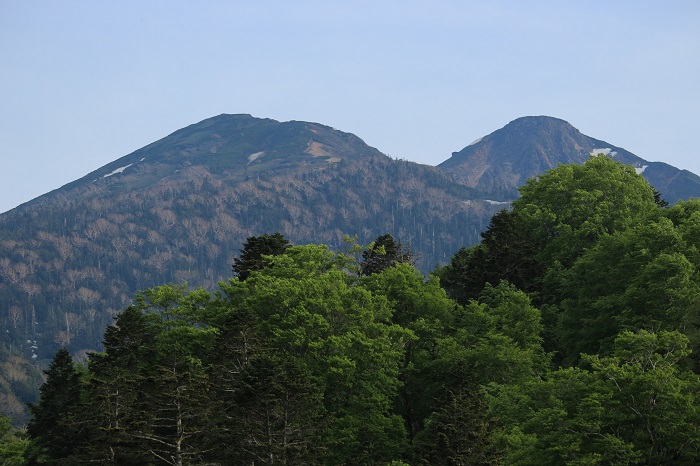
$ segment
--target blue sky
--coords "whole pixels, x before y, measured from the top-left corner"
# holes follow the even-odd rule
[[[58,187],[183,127],[220,113],[249,113],[258,117],[319,122],[357,135],[391,157],[436,165],[476,139],[526,115],[550,115],[567,120],[585,134],[622,147],[648,160],[662,161],[700,174],[700,151],[697,147],[700,118],[700,1],[622,1],[515,1],[310,1],[122,0],[118,2],[0,0],[0,160],[0,213]]]

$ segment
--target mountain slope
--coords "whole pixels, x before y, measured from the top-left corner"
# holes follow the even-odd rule
[[[592,154],[605,153],[626,164],[632,165],[640,173],[671,203],[691,197],[700,197],[700,177],[661,162],[649,162],[622,148],[585,135],[564,120],[545,116],[530,116],[516,119],[504,127],[476,141],[458,152],[453,153],[451,157],[437,166],[466,186],[490,193],[493,197],[503,200],[511,200],[517,197],[517,188],[525,183],[528,178],[536,176],[560,164],[573,163],[582,164]]]
[[[262,175],[268,177],[279,172],[289,174],[311,169],[320,169],[343,160],[374,159],[386,157],[377,150],[368,146],[355,135],[341,132],[320,124],[294,121],[282,122],[239,114],[213,117],[179,130],[166,137],[100,168],[75,181],[32,202],[33,206],[52,200],[57,192],[75,194],[85,190],[91,192],[98,191],[111,194],[126,191],[133,191],[164,182],[176,182],[186,179],[190,167],[202,167],[216,174],[217,178],[231,182],[243,180]]]
[[[103,331],[115,314],[129,305],[135,291],[171,281],[209,288],[232,276],[231,265],[247,237],[280,231],[294,244],[324,243],[337,250],[347,247],[342,237],[356,235],[362,245],[387,232],[411,247],[421,270],[430,271],[438,261],[446,261],[462,244],[474,244],[498,206],[478,199],[477,192],[458,184],[434,167],[391,159],[354,136],[319,124],[303,122],[280,122],[243,115],[222,115],[191,125],[60,188],[0,216],[0,298],[6,306],[0,329],[7,337],[6,344],[30,360],[45,361],[62,345],[79,355],[99,347]]]

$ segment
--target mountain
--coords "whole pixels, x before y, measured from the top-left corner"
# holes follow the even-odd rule
[[[669,201],[698,194],[698,177],[665,164],[647,162],[618,147],[584,136],[564,121],[546,117],[527,117],[515,121],[457,153],[437,167],[392,159],[353,135],[316,123],[296,121],[283,122],[244,115],[220,115],[189,126],[121,158],[62,187],[0,215],[0,333],[0,413],[10,414],[20,422],[27,417],[24,403],[36,400],[43,367],[60,347],[67,347],[79,362],[87,352],[99,348],[104,329],[118,312],[130,305],[135,291],[170,282],[210,288],[232,276],[231,264],[248,237],[280,231],[292,244],[323,243],[337,251],[348,250],[347,234],[363,246],[388,232],[410,249],[423,273],[448,260],[462,246],[478,242],[492,215],[516,196],[515,187],[559,163],[582,162],[593,152],[604,151],[640,169]]]
[[[560,164],[572,163],[581,164],[593,154],[603,153],[632,166],[670,203],[693,197],[700,197],[700,177],[685,170],[681,170],[661,162],[649,162],[622,148],[585,135],[564,120],[545,116],[529,116],[516,119],[500,129],[475,141],[437,166],[466,186],[488,193],[493,197],[502,200],[514,200],[517,196],[517,188],[524,184],[526,180]]]
[[[8,355],[20,355],[13,373],[28,372],[25,361],[46,362],[63,345],[80,359],[87,351],[99,348],[104,328],[112,322],[112,317],[130,304],[135,291],[173,281],[213,289],[219,281],[232,277],[231,263],[248,237],[279,231],[294,244],[325,243],[335,250],[348,250],[344,235],[357,236],[357,243],[365,245],[387,232],[410,248],[423,272],[448,259],[464,244],[474,244],[499,205],[481,199],[480,193],[457,183],[435,167],[393,159],[366,145],[359,137],[319,124],[299,121],[281,122],[244,115],[221,115],[187,127],[111,163],[67,185],[0,215],[0,299],[3,304],[0,330],[6,337],[0,345],[0,359],[10,360]],[[0,411],[10,412],[30,400],[16,393],[32,393],[32,389],[0,376]]]

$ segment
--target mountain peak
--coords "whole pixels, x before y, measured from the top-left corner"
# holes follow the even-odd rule
[[[508,123],[504,128],[509,127],[531,127],[529,128],[551,125],[556,125],[567,126],[575,129],[570,123],[562,119],[544,115],[540,115],[538,116],[525,116],[517,118]]]
[[[221,114],[190,125],[96,170],[66,187],[97,185],[120,190],[127,186],[142,186],[159,182],[167,178],[181,177],[193,169],[206,170],[216,177],[230,181],[272,176],[279,173],[290,174],[294,172],[322,169],[342,161],[360,161],[369,158],[389,158],[376,149],[367,145],[358,137],[318,123],[299,121],[282,122],[267,118],[258,118],[248,114]]]
[[[528,178],[538,175],[562,163],[584,163],[593,151],[600,149],[608,149],[624,156],[624,163],[634,163],[641,159],[628,152],[604,142],[586,136],[565,120],[548,116],[525,116],[512,121],[500,129],[476,141],[458,152],[453,153],[451,158],[438,166],[447,171],[458,181],[466,185],[505,199],[517,198],[517,187],[523,185]]]
[[[491,198],[506,201],[515,199],[518,195],[517,188],[525,183],[528,178],[535,177],[558,165],[571,163],[582,164],[592,155],[603,153],[633,167],[640,174],[671,203],[690,197],[695,197],[700,190],[700,178],[690,173],[685,173],[664,163],[647,161],[618,146],[585,135],[565,120],[548,116],[527,116],[513,120],[502,128],[475,141],[438,166],[460,183],[488,194]]]

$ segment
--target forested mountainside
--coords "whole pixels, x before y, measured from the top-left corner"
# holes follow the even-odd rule
[[[320,242],[340,250],[345,235],[355,236],[363,245],[388,232],[410,248],[420,270],[426,271],[445,261],[464,244],[474,244],[498,206],[481,199],[474,191],[456,183],[436,168],[392,159],[371,148],[355,136],[312,123],[263,120],[244,115],[221,115],[184,129],[108,165],[68,185],[0,216],[0,296],[3,306],[0,322],[6,361],[14,361],[12,373],[25,374],[21,380],[3,382],[0,407],[4,413],[21,413],[30,393],[36,393],[38,377],[25,376],[34,363],[45,365],[59,347],[65,347],[78,356],[100,347],[102,333],[115,314],[130,304],[135,291],[171,281],[213,289],[219,281],[232,277],[231,263],[248,236],[279,231],[294,244]]]
[[[0,216],[0,331],[5,336],[0,347],[0,411],[26,421],[25,402],[35,400],[43,369],[58,348],[65,347],[81,362],[88,351],[100,348],[103,331],[116,314],[132,303],[136,291],[166,283],[186,283],[212,290],[232,276],[231,266],[246,238],[279,231],[293,244],[321,243],[341,252],[346,234],[365,246],[381,235],[391,234],[411,253],[417,267],[424,274],[447,262],[461,247],[476,244],[493,214],[510,204],[515,182],[569,160],[573,149],[580,164],[588,154],[587,144],[633,164],[644,176],[663,172],[669,184],[654,186],[671,202],[677,193],[695,193],[696,179],[664,164],[661,171],[625,151],[583,136],[563,121],[545,117],[527,117],[511,123],[437,167],[391,159],[356,136],[316,123],[255,118],[249,115],[222,115],[194,124],[119,159],[75,181]],[[477,157],[466,157],[468,149],[480,148]]]
[[[622,148],[583,134],[566,121],[546,116],[530,116],[516,119],[504,127],[474,142],[437,166],[451,175],[459,182],[490,194],[492,199],[513,200],[518,197],[518,188],[530,178],[537,176],[558,165],[571,163],[582,164],[592,155],[603,153],[632,166],[669,202],[673,204],[679,200],[700,197],[700,177],[686,170],[680,170],[665,163],[647,161]],[[658,158],[663,158],[663,154],[654,154]]]
[[[427,280],[411,265],[410,254],[384,234],[367,250],[356,245],[341,253],[322,245],[290,246],[281,234],[249,238],[235,266],[237,275],[211,291],[170,284],[141,291],[104,334],[104,352],[90,354],[86,366],[77,367],[65,348],[55,354],[23,440],[0,423],[0,458],[19,464],[260,465],[273,464],[413,466],[424,465],[694,465],[700,463],[700,307],[700,199],[667,206],[635,170],[603,155],[580,165],[562,165],[526,183],[512,209],[494,215],[479,244],[462,250]]]

